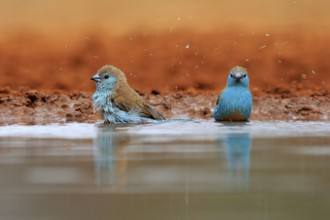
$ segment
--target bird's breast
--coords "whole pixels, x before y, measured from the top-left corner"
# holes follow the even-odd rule
[[[229,121],[245,121],[248,119],[251,112],[252,104],[252,98],[251,94],[248,89],[244,88],[238,88],[234,87],[232,88],[226,88],[222,93],[220,97],[219,103],[215,110],[214,114],[216,119],[220,120]]]
[[[105,93],[97,92],[93,94],[93,105],[95,109],[99,111],[104,110],[104,108],[108,107],[112,107],[112,103],[109,97],[109,94]]]

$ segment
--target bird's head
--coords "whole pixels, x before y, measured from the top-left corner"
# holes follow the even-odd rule
[[[230,70],[229,75],[227,81],[227,86],[238,86],[249,87],[249,81],[248,74],[246,69],[238,66],[236,66]]]
[[[113,66],[109,65],[104,65],[106,66],[101,67],[97,72],[91,79],[91,80],[95,81],[97,90],[100,91],[114,91],[120,84],[128,82],[127,81],[125,75],[121,70]]]

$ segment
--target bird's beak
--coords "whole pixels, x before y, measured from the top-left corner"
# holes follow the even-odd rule
[[[241,79],[242,77],[243,79],[243,75],[239,73],[235,73],[234,78],[237,80],[235,81],[240,81]]]
[[[101,80],[100,76],[97,74],[96,74],[90,79],[96,82],[100,82]]]

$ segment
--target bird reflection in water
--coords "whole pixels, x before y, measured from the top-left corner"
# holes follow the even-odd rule
[[[141,164],[134,164],[142,167],[140,170],[135,166],[130,167],[132,171],[128,172],[128,164],[135,161],[136,154],[129,151],[127,147],[134,145],[134,147],[139,147],[140,142],[139,138],[128,133],[125,133],[125,129],[121,129],[114,125],[99,125],[96,139],[94,140],[95,170],[96,180],[98,184],[102,185],[123,186],[129,184],[128,180],[132,181],[132,178],[141,178],[145,177],[146,173],[140,173],[135,170],[136,169],[141,172],[147,166],[152,170],[157,169],[157,164],[150,166],[150,163]],[[220,152],[225,152],[227,163],[228,180],[230,188],[236,190],[247,189],[249,182],[249,170],[251,143],[251,138],[249,133],[240,133],[232,132],[218,138],[218,142],[213,142]],[[184,158],[186,163],[191,162],[195,162],[195,159],[191,161],[186,157],[191,152],[185,152]],[[177,176],[171,181],[182,181],[181,177],[187,174],[182,172],[182,175]],[[161,148],[163,146],[156,143],[152,148],[154,151],[158,147],[166,152],[166,149]],[[176,172],[181,172],[181,164],[177,164]],[[148,180],[134,179],[137,181],[148,182]],[[221,172],[217,178],[222,179]],[[215,167],[208,167],[212,171]],[[175,155],[176,161],[178,158],[178,154]],[[171,152],[166,155],[173,155]],[[173,168],[173,164],[168,166]],[[206,166],[206,164],[201,164],[201,166]],[[203,155],[197,155],[203,158]],[[191,172],[193,172],[193,168],[191,168]],[[135,176],[131,176],[133,172]],[[178,147],[180,145],[174,145]]]
[[[119,175],[126,170],[127,162],[127,157],[121,150],[120,146],[125,144],[128,140],[127,136],[123,135],[123,131],[119,136],[116,132],[115,126],[107,124],[107,125],[103,124],[98,126],[97,136],[94,140],[94,160],[95,166],[96,182],[99,184],[109,184],[113,183],[120,184],[124,183],[126,181]]]
[[[224,145],[226,150],[227,164],[228,171],[230,184],[234,189],[247,189],[249,184],[249,173],[250,159],[251,141],[251,137],[249,133],[228,133],[223,140]]]

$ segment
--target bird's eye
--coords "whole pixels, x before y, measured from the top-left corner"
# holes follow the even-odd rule
[[[245,79],[246,75],[246,74],[244,74],[243,76]]]
[[[229,75],[233,78],[234,76],[234,74]]]
[[[107,79],[109,78],[109,75],[105,75],[104,78]]]

